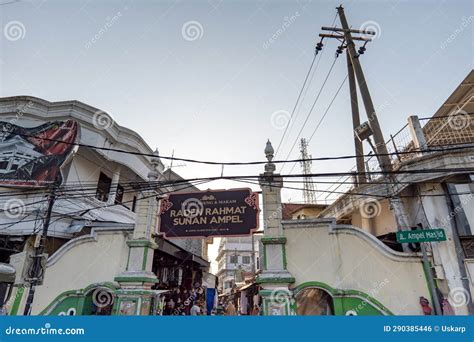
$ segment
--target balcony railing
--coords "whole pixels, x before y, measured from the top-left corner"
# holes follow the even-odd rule
[[[431,149],[435,151],[447,146],[469,144],[474,143],[474,113],[468,113],[461,111],[451,114],[453,115],[428,118],[414,119],[418,120],[422,130],[425,143],[423,147],[428,154]],[[413,136],[413,129],[411,121],[400,129],[386,141],[387,148],[392,164],[396,166],[419,156],[418,149],[416,142],[417,138]],[[354,187],[354,178],[351,176],[343,176],[336,181],[334,185],[330,187],[324,195],[323,201],[328,204],[332,203],[340,196],[341,192],[346,192]],[[380,172],[380,167],[376,156],[369,156],[365,157],[365,171],[376,172]],[[368,181],[375,181],[381,177],[380,175],[369,175]],[[348,172],[355,172],[356,168],[355,166]]]

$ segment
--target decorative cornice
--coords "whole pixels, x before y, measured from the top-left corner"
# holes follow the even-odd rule
[[[335,224],[333,218],[329,218],[327,219],[316,219],[294,220],[283,221],[284,229],[318,229],[327,228],[330,235],[331,234],[344,234],[353,235],[365,241],[380,253],[392,260],[396,261],[411,262],[421,262],[421,253],[407,253],[395,251],[384,244],[373,235],[357,227],[350,225],[343,225]]]
[[[159,282],[157,278],[149,277],[132,277],[122,276],[118,276],[114,278],[114,282],[115,281],[122,283],[157,283]]]
[[[21,104],[33,103],[33,106],[27,106],[22,112],[24,116],[44,117],[45,120],[52,120],[64,118],[72,118],[87,126],[87,128],[94,131],[99,134],[108,136],[108,140],[112,142],[125,145],[132,149],[141,153],[152,154],[153,150],[138,133],[128,128],[119,125],[111,117],[110,119],[113,124],[109,125],[106,129],[98,130],[93,124],[93,118],[95,113],[102,112],[108,115],[106,112],[82,102],[74,100],[53,102],[31,96],[15,96],[0,98],[0,102],[3,110],[0,111],[0,115],[9,113],[14,114],[18,105]],[[151,166],[149,159],[144,156],[143,160],[147,162],[149,168]],[[7,106],[11,102],[11,109]],[[160,169],[164,170],[162,163]]]
[[[295,278],[291,277],[279,278],[278,277],[272,278],[261,278],[258,276],[255,281],[258,284],[286,284],[293,283],[295,282]]]
[[[154,242],[150,240],[144,239],[138,239],[136,240],[129,240],[126,242],[129,247],[146,247],[154,249],[158,249],[158,245]]]
[[[271,244],[284,244],[287,242],[287,238],[282,236],[280,237],[263,237],[262,236],[261,241],[264,245]]]

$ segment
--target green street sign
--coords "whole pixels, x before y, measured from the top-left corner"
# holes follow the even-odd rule
[[[400,243],[416,243],[423,242],[442,241],[446,241],[446,237],[444,229],[428,229],[426,230],[418,230],[404,231],[400,231],[396,233],[397,241]]]

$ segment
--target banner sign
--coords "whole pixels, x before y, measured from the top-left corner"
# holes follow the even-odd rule
[[[258,194],[253,192],[248,188],[240,189],[218,190],[210,190],[188,193],[175,193],[169,194],[167,198],[160,200],[160,207],[159,232],[169,238],[184,237],[234,236],[249,235],[254,230],[258,230],[259,216],[259,211]]]
[[[444,229],[430,229],[426,230],[422,230],[402,231],[396,233],[398,243],[414,243],[425,242],[442,241],[446,241],[446,237]]]
[[[74,149],[79,135],[79,126],[75,120],[68,120],[66,121],[58,121],[48,122],[39,126],[28,128],[18,126],[10,122],[6,122],[0,121],[0,185],[5,186],[38,187],[46,186],[56,181],[62,182],[61,167],[63,166]]]

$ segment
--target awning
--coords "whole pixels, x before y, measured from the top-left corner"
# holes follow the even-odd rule
[[[165,293],[172,292],[169,290],[152,290],[155,295],[159,295]]]
[[[244,285],[238,289],[236,290],[240,291],[245,290],[249,288],[256,283],[250,283],[245,285]]]
[[[210,263],[199,256],[187,251],[166,239],[160,237],[154,240],[158,245],[158,250],[174,257],[181,260],[188,260],[192,261],[196,263],[200,266],[203,266],[208,268],[210,267]]]

